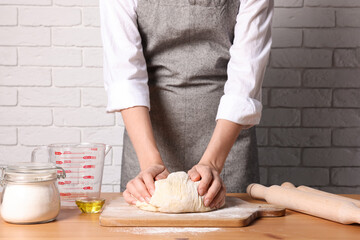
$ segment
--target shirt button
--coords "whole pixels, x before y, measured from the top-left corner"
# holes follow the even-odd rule
[[[191,5],[195,5],[196,4],[196,0],[188,0],[190,4]]]

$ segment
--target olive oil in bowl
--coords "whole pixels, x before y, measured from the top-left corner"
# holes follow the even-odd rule
[[[80,210],[84,213],[96,213],[100,212],[105,202],[105,199],[101,198],[94,198],[89,197],[85,198],[80,198],[75,200],[76,204]]]

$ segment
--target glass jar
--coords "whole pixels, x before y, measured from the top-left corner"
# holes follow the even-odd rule
[[[0,182],[3,188],[0,211],[2,217],[6,222],[20,224],[42,223],[55,220],[60,210],[60,196],[56,181],[59,178],[66,178],[65,170],[51,163],[18,163],[17,165],[2,167],[0,167],[2,171]]]

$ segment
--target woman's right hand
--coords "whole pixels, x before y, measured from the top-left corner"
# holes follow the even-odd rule
[[[134,179],[130,180],[127,184],[126,189],[123,193],[123,196],[127,203],[134,205],[136,204],[136,201],[146,202],[149,203],[151,197],[155,191],[155,187],[154,180],[165,179],[169,174],[169,173],[165,166],[160,164],[156,164],[149,167],[139,173]]]

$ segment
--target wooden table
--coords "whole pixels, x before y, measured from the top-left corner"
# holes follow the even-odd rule
[[[288,210],[285,217],[264,218],[256,220],[249,226],[241,228],[145,228],[136,227],[134,228],[116,227],[101,227],[98,222],[99,214],[83,214],[77,209],[62,209],[56,221],[44,224],[26,225],[18,225],[5,223],[1,218],[0,223],[0,239],[31,239],[35,240],[48,239],[84,239],[88,240],[93,239],[170,239],[178,240],[193,239],[204,239],[208,240],[215,239],[342,239],[360,239],[360,225],[355,224],[351,225],[344,225]],[[252,200],[245,194],[229,194],[250,202],[260,202]],[[120,195],[115,193],[106,193],[102,195],[108,200]],[[353,198],[360,199],[360,195],[345,195]]]

